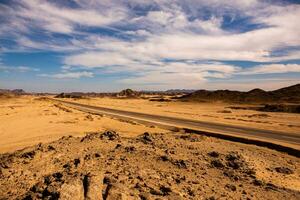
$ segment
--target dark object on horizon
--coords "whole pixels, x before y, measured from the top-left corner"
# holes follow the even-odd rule
[[[140,93],[131,89],[126,89],[124,90],[123,90],[117,94],[117,96],[122,97],[136,97],[140,96]]]
[[[0,89],[0,97],[5,98],[15,97],[17,96],[24,95],[27,93],[22,89],[16,89],[12,90],[4,89]]]
[[[56,94],[55,98],[72,98],[79,99],[83,98],[84,93],[61,93],[57,95]]]

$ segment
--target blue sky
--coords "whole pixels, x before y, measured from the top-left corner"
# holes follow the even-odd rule
[[[118,91],[125,88],[143,90],[190,89],[226,89],[247,90],[257,87],[270,90],[298,83],[300,82],[300,1],[260,0],[171,0],[92,0],[88,1],[80,0],[0,0],[0,88],[22,88],[28,91],[39,92],[86,91]]]

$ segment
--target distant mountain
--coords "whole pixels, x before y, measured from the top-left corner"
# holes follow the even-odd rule
[[[4,89],[0,89],[0,94],[5,94],[3,93],[10,94],[8,93],[13,94],[20,95],[21,94],[25,94],[26,92],[22,89],[16,89],[12,90]]]
[[[140,92],[135,91],[131,89],[127,89],[123,90],[117,94],[117,96],[122,97],[136,97],[140,96]]]
[[[185,100],[194,101],[215,101],[234,102],[255,103],[259,102],[263,103],[264,102],[291,102],[296,103],[294,102],[300,103],[300,84],[291,86],[272,91],[265,91],[259,88],[251,90],[247,92],[236,91],[224,90],[209,91],[205,90],[199,90],[183,96],[179,99]]]
[[[166,90],[165,93],[176,94],[187,94],[195,92],[196,90],[181,89],[173,89],[169,90]]]

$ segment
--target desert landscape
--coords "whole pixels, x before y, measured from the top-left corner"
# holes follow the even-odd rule
[[[78,0],[0,0],[0,200],[300,200],[300,0]]]
[[[168,93],[151,94],[128,89],[118,93],[106,94],[92,94],[76,93],[52,95],[36,95],[13,91],[2,92],[1,99],[0,134],[1,170],[0,193],[2,199],[300,199],[300,185],[299,156],[261,146],[229,141],[196,133],[188,133],[183,130],[171,130],[133,120],[126,120],[107,114],[98,114],[81,111],[58,101],[55,99],[83,104],[136,112],[209,122],[213,120],[225,125],[233,124],[241,127],[254,126],[261,129],[287,132],[298,135],[300,131],[299,113],[279,112],[267,112],[251,108],[262,106],[263,102],[244,103],[231,101],[212,101],[194,97],[187,101],[186,97],[192,94]],[[290,105],[290,102],[279,102],[283,105]],[[292,147],[299,150],[299,146],[295,145]]]

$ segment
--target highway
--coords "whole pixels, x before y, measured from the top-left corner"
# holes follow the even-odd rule
[[[128,120],[133,120],[144,124],[160,126],[161,127],[171,129],[182,129],[188,131],[202,133],[208,135],[215,136],[220,138],[236,140],[237,141],[241,140],[248,141],[247,143],[254,143],[259,140],[262,144],[267,143],[288,147],[292,147],[300,152],[300,134],[291,133],[268,130],[258,129],[254,127],[248,127],[232,125],[223,124],[219,123],[194,120],[190,119],[178,118],[166,116],[157,115],[121,110],[103,107],[87,105],[78,103],[55,99],[50,99],[65,105],[81,111],[96,114],[103,114],[112,116],[116,118],[120,118]],[[263,146],[269,146],[267,145],[260,145]],[[250,142],[253,140],[254,142]]]

